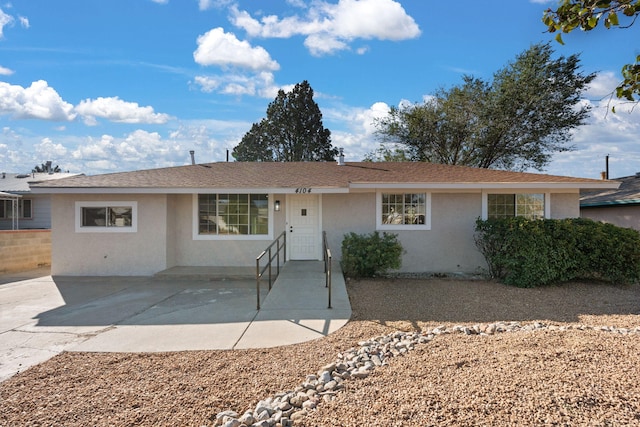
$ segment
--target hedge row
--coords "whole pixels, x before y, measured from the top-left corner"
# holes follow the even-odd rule
[[[594,278],[622,284],[637,282],[640,277],[640,234],[636,230],[625,228],[581,218],[554,220],[528,220],[520,217],[506,219],[477,221],[475,239],[477,246],[486,259],[491,277],[496,278],[508,284],[520,287],[532,287],[583,278]]]

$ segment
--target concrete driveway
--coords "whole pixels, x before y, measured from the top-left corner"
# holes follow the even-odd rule
[[[116,352],[150,352],[255,348],[292,344],[325,336],[343,326],[350,318],[351,310],[341,271],[333,272],[332,309],[327,308],[328,302],[321,262],[289,262],[282,270],[270,294],[266,283],[261,285],[261,310],[256,310],[256,280],[240,279],[207,279],[171,277],[54,277],[33,272],[17,276],[0,276],[0,382],[63,351]]]

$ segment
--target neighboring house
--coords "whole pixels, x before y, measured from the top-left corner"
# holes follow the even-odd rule
[[[0,177],[0,230],[29,229],[47,229],[51,228],[50,201],[50,195],[44,194],[31,194],[30,184],[45,181],[70,177],[79,175],[70,173],[40,173],[18,174],[1,172]]]
[[[334,259],[340,260],[341,243],[346,232],[369,233],[375,231],[395,233],[404,246],[401,272],[476,272],[486,265],[474,242],[475,221],[480,218],[522,215],[534,218],[578,217],[580,191],[586,189],[616,189],[617,182],[414,162],[402,163],[248,162],[202,164],[92,176],[83,176],[38,183],[32,187],[33,194],[52,195],[52,275],[150,275],[175,266],[255,266],[255,257],[283,231],[287,235],[287,260],[322,260],[322,231],[326,231]]]
[[[640,172],[636,175],[614,179],[621,184],[618,189],[609,189],[597,191],[583,192],[580,201],[580,209],[582,217],[588,218],[613,224],[618,226],[640,230]]]

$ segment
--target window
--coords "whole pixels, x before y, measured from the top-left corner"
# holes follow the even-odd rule
[[[533,194],[487,194],[487,211],[489,219],[496,219],[520,216],[531,219],[539,219],[545,217],[545,199],[544,194],[538,193]]]
[[[110,202],[76,202],[76,232],[137,232],[137,202]]]
[[[198,235],[269,235],[269,207],[267,194],[198,194]]]
[[[430,194],[426,193],[379,193],[378,198],[378,229],[430,229],[429,213]]]
[[[18,219],[32,219],[32,201],[29,199],[20,199],[17,201],[18,213]],[[13,200],[0,200],[0,219],[13,219]]]

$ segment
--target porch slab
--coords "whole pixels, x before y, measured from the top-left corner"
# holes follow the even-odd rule
[[[208,266],[176,266],[157,273],[153,276],[157,278],[168,279],[199,280],[234,280],[255,279],[256,275],[255,267],[233,266],[212,267]]]

